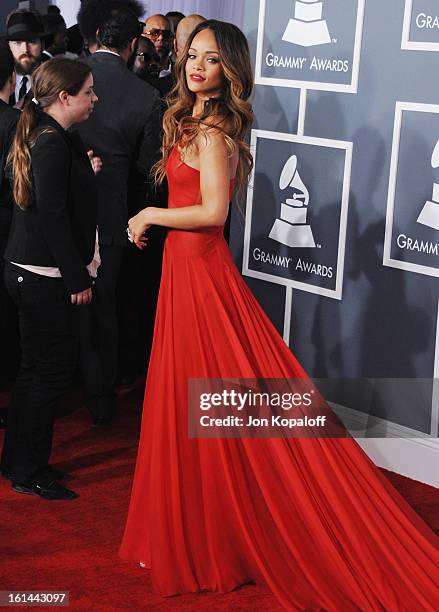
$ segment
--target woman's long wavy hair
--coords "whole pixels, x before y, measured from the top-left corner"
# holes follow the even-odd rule
[[[91,72],[90,67],[80,61],[58,57],[50,60],[40,65],[32,76],[32,86],[34,99],[38,101],[38,105],[31,101],[27,101],[19,119],[15,137],[7,159],[12,168],[13,182],[13,193],[15,202],[23,211],[29,206],[32,188],[31,177],[31,150],[40,134],[51,130],[51,127],[40,130],[36,129],[38,121],[38,114],[51,106],[58,98],[60,92],[65,91],[73,96],[77,95],[83,86]]]
[[[253,160],[248,146],[244,139],[253,121],[253,114],[251,105],[248,101],[253,89],[253,73],[247,40],[239,28],[232,24],[215,20],[208,20],[198,25],[189,37],[181,57],[176,64],[177,83],[167,99],[168,108],[165,113],[163,125],[164,133],[161,158],[154,168],[156,182],[161,183],[165,176],[166,165],[172,148],[177,144],[184,151],[191,147],[200,131],[201,124],[206,124],[222,131],[231,155],[239,148],[239,160],[237,169],[236,184],[238,189],[244,189],[253,166]],[[190,48],[195,37],[206,29],[212,30],[218,46],[221,64],[224,75],[224,88],[220,98],[211,98],[205,103],[203,113],[199,118],[192,117],[192,111],[197,96],[188,87],[185,70]]]

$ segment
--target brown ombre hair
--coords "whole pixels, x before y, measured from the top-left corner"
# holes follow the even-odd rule
[[[40,65],[32,75],[32,88],[35,102],[28,100],[18,122],[16,133],[7,161],[12,165],[14,200],[19,207],[24,210],[28,207],[31,194],[31,150],[40,134],[53,130],[47,127],[40,130],[36,129],[38,121],[38,113],[47,109],[57,101],[60,92],[64,91],[73,96],[77,95],[83,86],[91,72],[90,67],[80,61],[58,57],[50,60]]]
[[[177,144],[183,150],[191,147],[201,128],[222,130],[231,155],[239,148],[239,159],[236,180],[238,189],[245,187],[253,165],[253,160],[248,146],[244,139],[253,121],[253,114],[251,105],[248,101],[253,89],[253,74],[248,43],[244,35],[239,28],[232,24],[215,20],[208,20],[199,24],[190,35],[182,54],[176,65],[177,83],[167,99],[168,108],[164,115],[163,127],[164,131],[162,150],[162,159],[154,166],[156,182],[161,183],[165,176],[166,164],[173,146]],[[195,94],[188,87],[185,70],[190,48],[195,37],[207,28],[214,34],[219,50],[220,61],[224,76],[224,87],[220,98],[211,98],[206,101],[202,115],[198,118],[191,117],[196,98]]]

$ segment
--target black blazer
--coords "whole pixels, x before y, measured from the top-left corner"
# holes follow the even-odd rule
[[[0,99],[0,258],[3,254],[9,233],[12,216],[12,192],[10,183],[5,174],[5,167],[8,153],[14,136],[17,123],[21,112],[12,108]]]
[[[83,144],[78,134],[66,132],[52,117],[42,111],[38,111],[37,129],[39,134],[31,151],[32,193],[28,208],[23,211],[14,204],[12,228],[4,257],[7,261],[29,265],[59,267],[69,293],[77,293],[91,287],[91,282],[86,266],[93,258],[95,242],[97,194],[95,176]]]
[[[101,244],[123,246],[127,244],[126,230],[128,218],[127,198],[129,178],[133,168],[142,175],[144,181],[148,177],[152,165],[158,158],[161,142],[160,100],[157,90],[142,80],[129,70],[120,56],[106,52],[98,52],[84,60],[92,69],[95,92],[99,99],[91,116],[87,121],[77,126],[87,149],[93,149],[94,154],[102,158],[103,167],[97,178],[98,186],[98,212],[99,240]]]

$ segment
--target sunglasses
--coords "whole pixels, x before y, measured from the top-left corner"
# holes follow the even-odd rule
[[[162,35],[163,40],[169,40],[173,39],[173,32],[170,30],[153,28],[153,29],[148,30],[144,31],[144,34],[152,39],[157,39]]]

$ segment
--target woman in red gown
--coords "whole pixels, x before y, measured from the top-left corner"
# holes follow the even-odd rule
[[[386,480],[353,439],[229,438],[190,438],[188,434],[188,381],[192,378],[307,378],[305,373],[253,296],[237,270],[222,233],[235,178],[241,186],[252,165],[243,137],[251,122],[251,108],[247,101],[253,85],[247,39],[234,25],[209,20],[196,28],[177,67],[178,86],[165,117],[164,156],[157,171],[162,178],[165,171],[169,181],[169,209],[146,208],[129,222],[130,235],[140,249],[145,243],[144,233],[152,224],[168,227],[152,354],[147,382],[141,436],[128,519],[120,553],[124,559],[140,562],[152,570],[153,589],[166,596],[205,589],[224,593],[252,580],[264,580],[286,610],[429,612],[439,611],[439,540]]]

